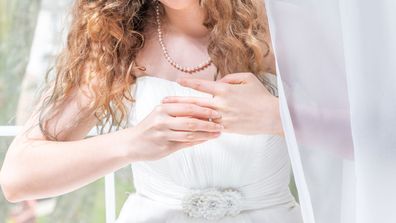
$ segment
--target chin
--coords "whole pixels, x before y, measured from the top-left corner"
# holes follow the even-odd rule
[[[192,5],[197,4],[198,0],[160,0],[161,3],[166,6],[172,9],[178,10],[186,8]]]

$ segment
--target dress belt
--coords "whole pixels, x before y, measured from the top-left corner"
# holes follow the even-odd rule
[[[219,220],[227,216],[235,216],[246,210],[262,209],[280,206],[293,207],[297,204],[290,192],[287,185],[282,188],[277,184],[268,184],[268,182],[259,182],[254,184],[235,187],[217,187],[195,188],[186,188],[169,181],[160,180],[150,177],[135,176],[135,181],[136,193],[150,200],[164,204],[170,208],[181,209],[187,215],[193,218],[202,218],[208,220]]]

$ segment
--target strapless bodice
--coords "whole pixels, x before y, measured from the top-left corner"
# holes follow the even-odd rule
[[[290,165],[284,138],[280,136],[260,134],[256,135],[248,135],[223,133],[220,137],[179,151],[159,160],[153,161],[145,161],[133,163],[132,167],[136,196],[179,213],[170,218],[162,216],[171,222],[188,222],[194,220],[201,222],[205,220],[214,220],[228,222],[241,222],[234,219],[239,219],[251,211],[261,209],[269,209],[279,206],[291,209],[297,206],[294,199],[289,190],[290,172]],[[146,117],[161,101],[165,96],[184,96],[211,97],[211,95],[181,86],[176,82],[150,76],[138,77],[134,91],[136,101],[133,106],[131,114],[131,125],[136,125]],[[158,222],[151,219],[149,214],[144,218],[148,221],[129,221],[132,222]],[[278,221],[284,223],[289,223],[289,221]],[[195,206],[200,206],[196,211]],[[191,218],[187,215],[196,216]]]

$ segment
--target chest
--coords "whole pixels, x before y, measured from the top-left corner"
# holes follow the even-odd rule
[[[145,40],[143,48],[138,51],[135,61],[139,66],[143,66],[146,70],[138,72],[137,76],[141,76],[149,74],[161,74],[160,78],[171,80],[175,80],[180,77],[189,77],[193,76],[202,79],[213,80],[216,73],[216,66],[212,65],[202,71],[192,74],[185,73],[174,68],[165,58],[164,50],[160,44],[158,37],[155,32],[151,31],[145,32]],[[207,50],[208,43],[205,41],[200,41],[173,34],[169,34],[163,36],[163,41],[166,47],[169,57],[179,65],[185,67],[194,67],[198,66],[208,59],[209,57]]]

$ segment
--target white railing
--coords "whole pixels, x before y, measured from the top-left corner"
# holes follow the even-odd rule
[[[114,223],[116,219],[116,208],[115,187],[115,182],[114,173],[112,173],[106,176],[105,177],[105,201],[106,219],[106,223]],[[0,126],[0,138],[3,137],[13,137],[15,136],[21,131],[22,127],[20,126]],[[97,133],[96,128],[95,128],[91,130],[87,136],[93,136],[97,135]]]

